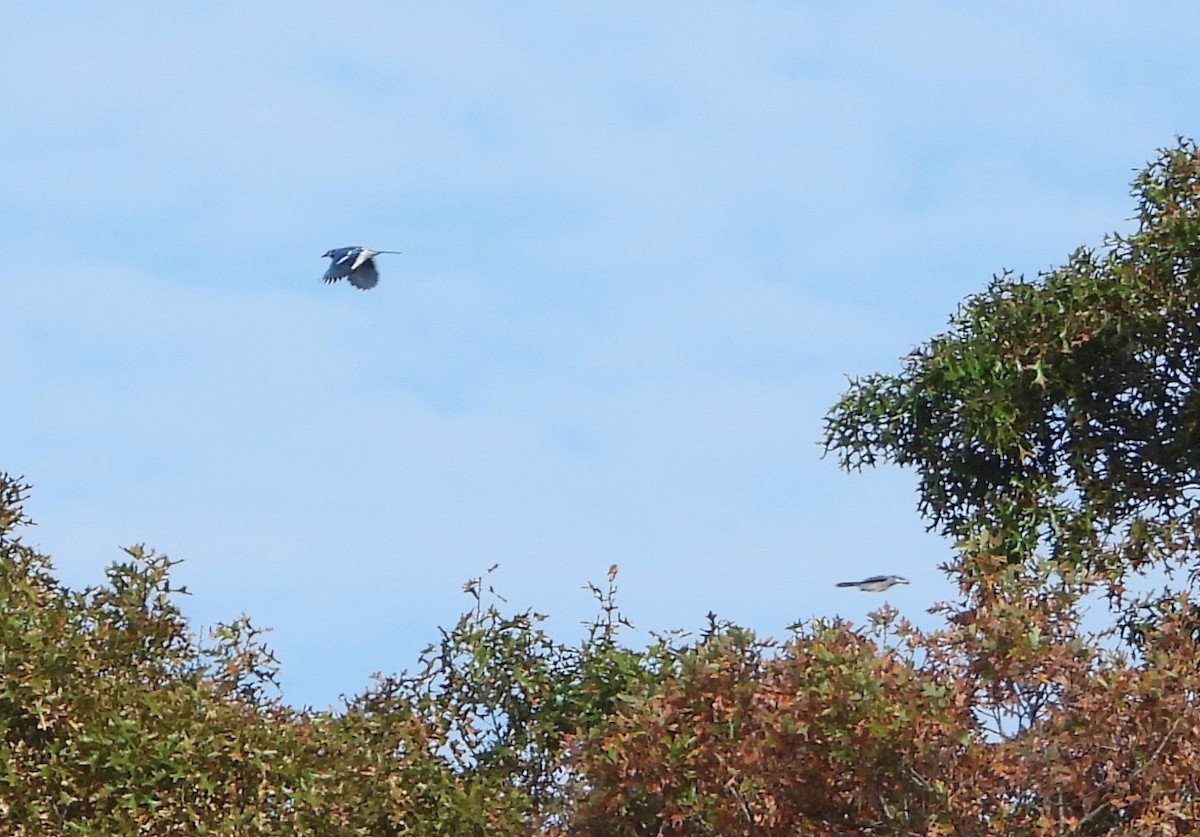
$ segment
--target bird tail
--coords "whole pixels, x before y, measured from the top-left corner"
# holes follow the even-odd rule
[[[835,585],[840,588],[851,587],[856,586],[856,582],[840,582]]]

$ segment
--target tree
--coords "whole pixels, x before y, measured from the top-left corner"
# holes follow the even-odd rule
[[[1111,234],[1099,250],[1080,248],[1059,268],[1029,281],[1006,272],[961,306],[948,331],[907,357],[902,372],[855,380],[827,420],[826,445],[849,470],[884,461],[914,468],[919,478],[919,507],[932,526],[956,540],[959,553],[947,568],[958,581],[965,601],[946,610],[953,627],[943,640],[963,657],[983,699],[976,711],[1017,720],[1019,732],[991,750],[993,765],[1011,782],[1009,814],[1026,811],[1027,828],[1149,831],[1196,822],[1195,768],[1198,618],[1196,600],[1200,460],[1200,152],[1192,141],[1166,149],[1134,180],[1138,228],[1130,235]],[[1099,591],[1121,612],[1116,624],[1139,663],[1109,651],[1108,634],[1087,637],[1080,629],[1080,602]],[[1153,571],[1169,580],[1160,593],[1129,592]]]
[[[529,800],[497,776],[457,769],[443,756],[448,740],[440,713],[374,690],[339,714],[297,711],[282,704],[272,683],[277,667],[259,632],[245,618],[217,627],[207,641],[193,636],[174,601],[169,559],[135,546],[108,571],[108,583],[76,593],[55,581],[49,559],[20,542],[19,528],[28,522],[21,510],[27,486],[0,474],[0,831],[16,835],[121,834],[253,835],[265,834],[382,835],[408,833],[456,835],[528,833]]]
[[[380,678],[336,713],[294,709],[282,703],[273,682],[279,665],[247,617],[216,627],[207,638],[193,636],[175,600],[183,591],[170,585],[171,560],[137,545],[109,569],[106,584],[75,592],[55,580],[50,560],[20,541],[26,485],[0,473],[0,832],[17,835],[120,834],[523,835],[554,832],[568,817],[575,774],[563,764],[566,735],[605,721],[617,696],[646,674],[639,653],[621,648],[615,640],[622,621],[613,601],[615,567],[607,591],[593,587],[602,609],[590,636],[577,647],[555,642],[537,627],[542,617],[532,612],[506,614],[485,600],[481,578],[466,585],[475,605],[422,654],[414,671]]]
[[[994,278],[988,290],[964,302],[947,333],[931,340],[908,357],[900,374],[876,374],[856,381],[827,418],[826,445],[851,470],[883,460],[914,468],[920,478],[920,511],[944,533],[965,543],[989,543],[1015,563],[1046,556],[1066,578],[1082,568],[1097,573],[1118,593],[1127,574],[1144,571],[1149,565],[1186,566],[1195,562],[1196,543],[1193,519],[1200,508],[1200,389],[1200,161],[1195,144],[1183,141],[1162,153],[1134,182],[1138,227],[1132,235],[1111,234],[1100,251],[1081,247],[1062,266],[1030,282],[1006,272]]]

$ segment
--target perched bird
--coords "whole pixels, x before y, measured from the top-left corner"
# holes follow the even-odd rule
[[[886,590],[897,584],[910,584],[908,580],[896,575],[874,576],[858,581],[839,582],[836,587],[854,587],[866,592],[877,592]]]
[[[375,287],[378,282],[378,272],[374,262],[374,257],[382,253],[397,254],[401,251],[377,251],[359,246],[354,246],[328,250],[322,257],[333,259],[323,278],[324,283],[332,283],[345,278],[355,287],[363,290]]]

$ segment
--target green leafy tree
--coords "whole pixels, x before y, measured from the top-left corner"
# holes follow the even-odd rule
[[[337,714],[295,711],[281,703],[273,681],[278,667],[257,630],[244,618],[216,628],[207,640],[193,637],[174,600],[169,559],[135,546],[126,560],[109,568],[107,584],[79,592],[63,587],[53,577],[48,559],[20,542],[24,485],[0,474],[0,831],[7,834],[206,834],[451,835],[528,833],[530,803],[497,776],[459,770],[442,755],[448,743],[441,712],[376,690]]]
[[[976,710],[1005,742],[989,749],[990,768],[1012,783],[1008,794],[978,793],[986,818],[1005,817],[1041,833],[1068,827],[1078,833],[1143,833],[1195,823],[1198,788],[1188,772],[1196,730],[1197,618],[1195,598],[1200,492],[1200,150],[1183,139],[1144,169],[1133,182],[1137,227],[1131,234],[1111,234],[1099,249],[1079,248],[1062,266],[1029,281],[1006,272],[961,306],[949,329],[907,357],[899,374],[877,374],[855,381],[827,418],[826,445],[849,470],[885,461],[913,468],[919,477],[919,507],[932,526],[955,540],[958,554],[947,566],[963,593],[963,601],[942,608],[952,626],[941,641],[961,657],[976,696]],[[1083,603],[1100,591],[1118,609],[1116,623],[1139,663],[1113,652],[1108,631],[1090,637],[1081,630]],[[1150,581],[1166,579],[1165,587],[1154,593]]]
[[[1029,281],[1006,272],[962,305],[950,328],[909,355],[900,374],[875,374],[856,381],[827,419],[826,445],[848,469],[885,461],[913,468],[920,479],[920,508],[934,526],[955,539],[1001,551],[1010,562],[1030,562],[1045,558],[1067,578],[1080,568],[1098,573],[1118,593],[1127,574],[1158,567],[1192,566],[1196,557],[1195,516],[1200,507],[1200,389],[1200,160],[1193,142],[1167,149],[1134,181],[1138,228],[1130,235],[1111,234],[1100,249],[1079,248],[1063,266]]]
[[[555,642],[538,627],[539,614],[504,614],[477,578],[466,586],[475,605],[422,656],[415,671],[381,678],[337,712],[298,711],[282,703],[275,683],[278,664],[247,617],[216,627],[206,639],[193,636],[175,601],[170,559],[136,546],[108,570],[107,583],[77,593],[55,580],[49,559],[20,541],[26,485],[0,474],[0,834],[122,834],[519,835],[554,831],[567,821],[577,773],[564,763],[566,736],[602,722],[611,712],[617,695],[645,676],[639,653],[619,647],[613,567],[607,591],[593,587],[603,609],[588,638],[577,646]]]

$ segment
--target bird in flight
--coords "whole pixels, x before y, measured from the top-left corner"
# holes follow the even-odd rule
[[[357,288],[364,290],[377,286],[379,276],[373,258],[382,253],[397,254],[401,251],[378,251],[360,246],[353,246],[329,250],[322,256],[332,260],[330,265],[323,278],[324,283],[332,283],[344,278]]]
[[[860,581],[852,581],[840,582],[836,586],[841,588],[854,587],[866,592],[877,592],[886,590],[897,584],[909,584],[908,579],[895,575],[880,575],[866,578]]]

